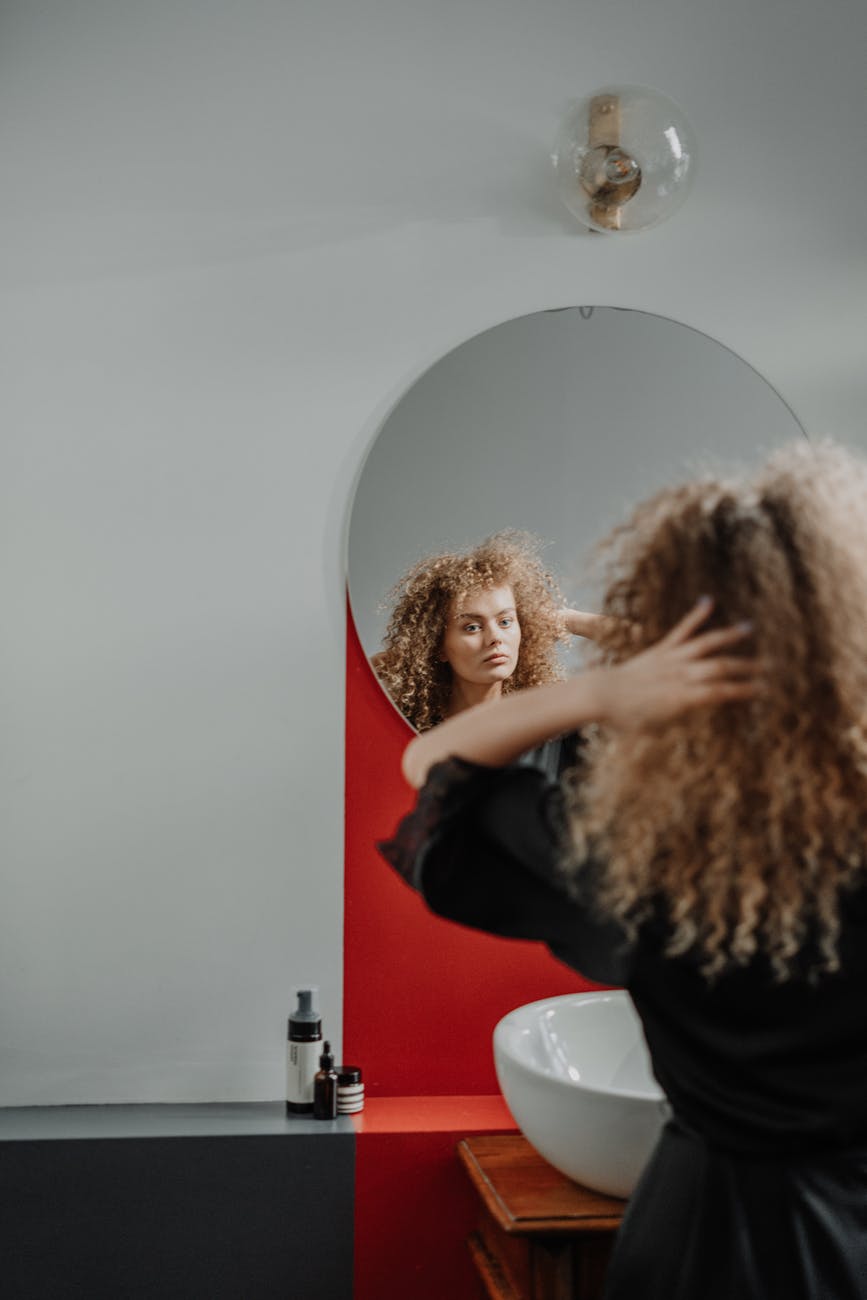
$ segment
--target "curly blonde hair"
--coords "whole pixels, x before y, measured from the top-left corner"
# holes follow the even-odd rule
[[[557,641],[564,638],[563,601],[556,581],[544,567],[539,556],[540,543],[530,534],[509,530],[492,535],[468,551],[431,556],[419,561],[403,576],[388,595],[392,606],[384,640],[384,650],[373,660],[378,677],[399,710],[418,731],[424,731],[444,719],[452,686],[452,670],[440,657],[451,602],[478,587],[511,586],[522,635],[517,669],[503,684],[503,694],[560,679],[561,675],[556,652]]]
[[[603,660],[619,662],[661,638],[704,593],[715,598],[712,626],[750,620],[755,632],[742,653],[757,654],[766,666],[768,689],[754,702],[692,712],[662,728],[632,735],[598,734],[580,800],[576,789],[571,828],[579,850],[596,849],[605,863],[601,901],[633,933],[662,903],[670,928],[669,955],[698,952],[702,971],[708,978],[763,953],[778,980],[837,969],[840,893],[863,880],[867,823],[867,464],[831,443],[812,447],[804,443],[777,452],[759,476],[741,486],[710,479],[661,492],[639,508],[609,539],[610,581],[603,610],[619,621],[608,624],[599,642]]]

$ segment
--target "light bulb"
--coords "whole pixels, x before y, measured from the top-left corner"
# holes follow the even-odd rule
[[[639,86],[608,87],[570,105],[559,132],[553,157],[560,194],[569,210],[588,228],[608,233],[644,230],[673,215],[686,196],[695,171],[695,145],[692,130],[679,107],[658,92]]]

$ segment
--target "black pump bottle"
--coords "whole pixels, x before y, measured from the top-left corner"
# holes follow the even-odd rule
[[[315,988],[308,987],[297,991],[298,1006],[288,1021],[286,1110],[290,1113],[309,1113],[313,1110],[314,1079],[316,1068],[316,1061],[322,1036],[320,1015],[314,1006]]]

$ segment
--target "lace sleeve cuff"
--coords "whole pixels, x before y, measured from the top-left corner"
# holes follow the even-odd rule
[[[423,862],[431,845],[439,836],[485,798],[502,781],[504,773],[528,769],[490,767],[453,757],[432,766],[424,785],[419,791],[415,807],[401,821],[392,839],[376,843],[378,850],[388,863],[416,890],[421,890]]]

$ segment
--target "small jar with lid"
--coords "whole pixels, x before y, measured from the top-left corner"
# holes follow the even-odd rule
[[[338,1114],[351,1114],[360,1112],[364,1105],[364,1087],[361,1070],[358,1066],[342,1065],[337,1070],[337,1108]]]

